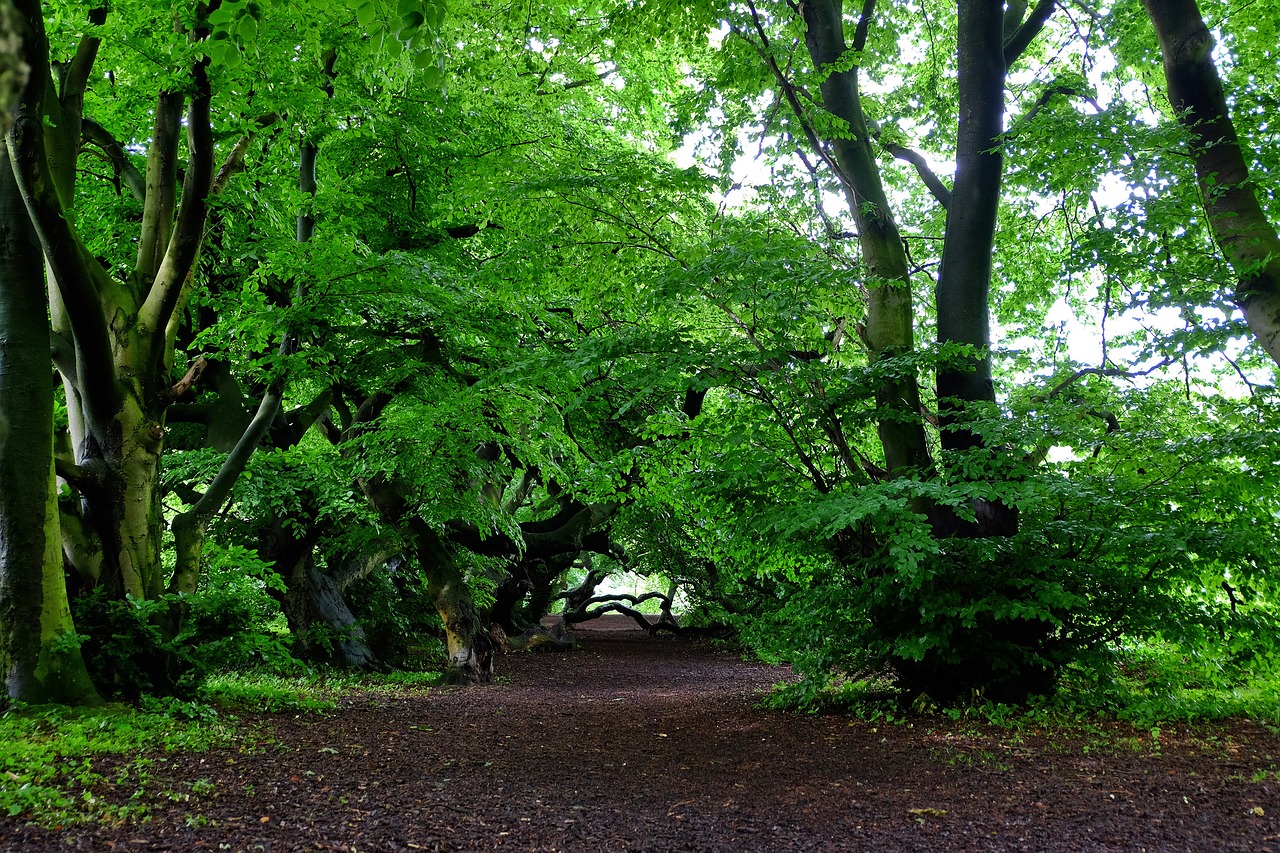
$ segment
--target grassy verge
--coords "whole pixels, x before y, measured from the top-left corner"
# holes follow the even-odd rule
[[[146,698],[137,706],[114,704],[98,708],[51,706],[12,707],[0,716],[0,814],[52,828],[87,822],[145,821],[148,802],[157,796],[178,799],[184,793],[150,790],[148,767],[178,755],[218,748],[249,750],[259,748],[259,740],[235,714],[240,713],[325,713],[334,709],[344,694],[391,696],[419,695],[439,681],[439,673],[402,672],[382,675],[326,674],[305,676],[234,672],[210,676],[202,687],[197,701]],[[101,793],[113,784],[132,791],[127,803],[107,802]]]

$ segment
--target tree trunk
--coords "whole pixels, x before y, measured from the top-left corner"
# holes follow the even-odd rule
[[[1228,104],[1212,55],[1213,39],[1194,0],[1143,0],[1161,47],[1170,104],[1192,140],[1193,158],[1203,204],[1217,242],[1238,279],[1233,297],[1263,349],[1280,364],[1280,238],[1262,209],[1247,168],[1245,154],[1230,117]]]
[[[1000,137],[1003,132],[1005,67],[1004,29],[1005,15],[1002,0],[960,0],[958,7],[958,63],[959,113],[955,179],[948,211],[941,265],[936,291],[939,343],[969,345],[975,351],[958,364],[940,364],[936,376],[942,447],[947,452],[964,452],[984,447],[982,438],[966,426],[976,406],[996,403],[990,356],[990,288],[995,230],[1000,197],[1003,163]],[[936,536],[959,536],[1013,535],[1017,530],[1017,510],[998,501],[979,501],[973,506],[976,522],[961,521],[950,508],[940,507],[931,515]]]
[[[449,659],[445,682],[459,684],[472,684],[488,682],[492,679],[494,647],[487,628],[473,602],[463,573],[439,536],[422,519],[413,519],[410,525],[415,541],[415,554],[428,579],[428,591],[444,624]]]
[[[468,684],[488,682],[492,679],[494,648],[486,620],[482,619],[472,599],[464,574],[441,537],[426,521],[411,512],[401,488],[380,478],[360,481],[360,486],[382,519],[402,532],[412,545],[413,553],[428,580],[428,590],[444,625],[449,659],[444,679],[449,683]]]
[[[76,632],[67,595],[63,554],[59,529],[59,510],[57,502],[57,481],[51,461],[47,482],[48,494],[45,517],[45,550],[43,566],[43,586],[39,659],[36,673],[46,701],[77,705],[98,705],[102,700],[91,680],[78,643],[72,640]]]
[[[948,213],[937,291],[938,342],[966,344],[980,351],[959,367],[940,367],[937,376],[942,447],[947,450],[963,450],[982,445],[981,438],[963,428],[965,406],[970,403],[995,403],[989,348],[991,343],[989,297],[995,227],[1000,195],[1003,161],[1000,144],[1004,107],[1003,3],[998,0],[959,0],[958,36],[959,115],[955,181]]]
[[[380,669],[381,664],[368,644],[365,634],[348,605],[336,580],[330,576],[319,571],[312,564],[306,573],[307,609],[310,628],[318,624],[335,638],[331,652],[331,663],[357,669]]]
[[[849,125],[847,134],[831,141],[858,232],[867,278],[867,311],[865,339],[874,360],[909,354],[914,349],[913,300],[905,249],[885,193],[863,111],[856,68],[831,72],[820,84],[824,108]],[[919,387],[914,376],[884,380],[877,390],[878,431],[890,477],[927,472],[932,466],[921,418]],[[840,61],[849,49],[844,39],[843,0],[810,0],[798,6],[807,27],[805,39],[810,56],[820,71]]]
[[[74,632],[67,603],[57,515],[56,488],[52,475],[52,427],[53,395],[42,254],[13,173],[7,149],[0,149],[0,414],[0,555],[0,665],[8,698],[32,701],[92,702],[97,700],[76,644],[63,642],[63,633]]]

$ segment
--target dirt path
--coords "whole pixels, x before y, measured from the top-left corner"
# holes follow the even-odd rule
[[[1165,730],[1155,751],[1148,733],[1113,732],[1106,747],[1097,740],[1002,731],[935,721],[880,727],[835,716],[799,716],[756,710],[757,691],[780,678],[780,673],[696,643],[665,637],[653,640],[616,622],[584,633],[584,649],[571,655],[525,654],[503,659],[504,683],[473,690],[442,689],[411,698],[355,697],[330,716],[273,717],[262,724],[277,744],[258,754],[215,752],[151,766],[151,791],[192,792],[188,803],[156,797],[150,822],[138,826],[82,828],[70,833],[48,833],[0,822],[0,844],[7,850],[443,850],[618,851],[861,850],[1280,851],[1280,738],[1251,723],[1192,736]]]

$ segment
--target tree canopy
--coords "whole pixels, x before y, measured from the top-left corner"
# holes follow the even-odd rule
[[[298,659],[364,668],[414,665],[426,648],[457,682],[486,681],[510,647],[572,641],[546,615],[569,627],[604,608],[626,611],[653,630],[724,632],[805,675],[801,693],[859,677],[884,680],[904,702],[1025,701],[1071,677],[1104,680],[1136,645],[1169,644],[1239,675],[1274,658],[1276,599],[1271,570],[1279,528],[1276,368],[1280,355],[1275,2],[991,2],[556,2],[519,6],[414,0],[15,3],[0,74],[17,93],[0,175],[0,442],[0,655],[10,699],[84,702],[107,696],[190,692],[216,667]],[[645,618],[638,595],[595,593],[606,576],[647,575],[662,618]]]

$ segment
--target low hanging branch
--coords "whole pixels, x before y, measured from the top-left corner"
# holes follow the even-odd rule
[[[589,621],[610,613],[617,613],[628,616],[651,635],[663,630],[678,634],[682,633],[683,629],[671,614],[672,600],[670,596],[659,592],[651,592],[640,596],[621,594],[594,596],[584,601],[573,610],[564,614],[563,621],[567,626]],[[662,604],[661,615],[655,620],[651,621],[647,615],[636,609],[640,604],[652,600],[659,600]],[[593,609],[589,609],[592,605],[602,605]]]

